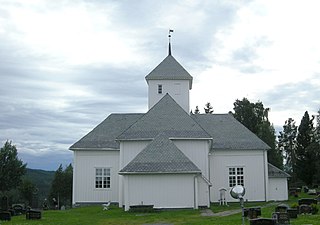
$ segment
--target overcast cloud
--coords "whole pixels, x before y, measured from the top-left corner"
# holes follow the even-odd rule
[[[216,113],[226,113],[232,110],[234,101],[245,97],[254,102],[260,100],[267,107],[271,108],[270,119],[279,130],[287,118],[292,117],[299,123],[306,109],[313,116],[320,107],[320,35],[319,28],[320,15],[318,11],[320,5],[319,1],[220,1],[216,0],[200,1],[178,1],[174,0],[160,1],[135,0],[119,1],[80,0],[70,1],[31,0],[0,0],[0,140],[2,144],[7,140],[12,140],[18,149],[19,156],[29,167],[50,170],[56,170],[61,162],[64,166],[72,161],[72,153],[68,148],[113,112],[147,112],[147,86],[144,77],[167,56],[168,29],[175,29],[172,35],[173,55],[190,73],[195,80],[191,94],[191,109],[198,105],[201,111],[206,102],[211,102]]]

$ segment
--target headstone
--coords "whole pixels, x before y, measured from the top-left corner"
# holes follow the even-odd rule
[[[41,219],[41,211],[35,210],[28,210],[26,213],[26,219],[30,220],[31,219]]]
[[[287,212],[287,208],[288,210],[289,206],[285,204],[280,204],[275,208],[275,212],[283,212],[281,213]]]
[[[304,199],[299,199],[298,202],[299,205],[306,205],[317,204],[317,200],[312,198],[302,198]]]
[[[38,205],[38,194],[37,193],[33,193],[32,196],[31,204],[31,208],[35,209],[39,208]]]
[[[250,207],[252,208],[247,208],[245,211],[245,216],[246,216],[250,219],[254,219],[259,217],[260,215],[261,217],[261,208],[259,207]]]
[[[20,215],[26,212],[25,211],[25,210],[23,205],[21,204],[16,204],[12,206],[13,211],[14,209],[15,215]]]
[[[0,220],[9,221],[11,220],[11,213],[8,211],[0,211]]]
[[[276,221],[272,219],[266,218],[259,218],[255,219],[251,219],[250,221],[250,225],[276,225]]]
[[[279,213],[278,214],[278,223],[281,224],[290,224],[290,218],[287,212],[281,212]]]
[[[8,204],[8,200],[7,196],[3,196],[1,199],[1,204],[0,204],[2,212],[3,211],[8,211],[9,207]]]
[[[303,204],[299,206],[299,212],[302,214],[308,214],[312,213],[312,207],[311,206],[306,204]]]

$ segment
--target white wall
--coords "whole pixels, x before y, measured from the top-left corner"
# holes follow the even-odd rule
[[[108,202],[106,201],[118,202],[118,189],[119,177],[118,173],[119,169],[119,151],[93,151],[89,150],[87,151],[81,150],[83,151],[74,151],[74,162],[73,185],[73,204],[78,203]],[[95,189],[95,167],[106,167],[111,169],[111,189]]]
[[[121,141],[120,144],[120,152],[119,167],[119,171],[122,169],[139,153],[151,142],[149,141]],[[119,176],[119,194],[118,199],[120,209],[124,204],[124,185],[123,176]]]
[[[231,189],[229,186],[229,167],[244,167],[244,185],[246,189],[246,193],[244,198],[250,201],[266,201],[265,176],[265,172],[264,151],[260,150],[216,150],[209,156],[210,162],[210,179],[213,185],[211,189],[210,197],[212,202],[217,202],[219,199],[219,188],[226,188],[227,190],[226,197],[227,201],[237,201],[232,198],[229,193]]]
[[[189,80],[149,80],[148,83],[148,102],[149,110],[153,106],[167,93],[169,93],[172,98],[188,113],[190,112],[189,109]],[[158,94],[158,85],[161,84],[162,86],[162,94]]]
[[[288,200],[288,193],[287,178],[269,178],[269,200],[273,200],[278,201]]]
[[[194,208],[194,175],[188,174],[179,175],[169,174],[160,174],[158,175],[125,175],[124,184],[125,182],[125,194],[126,200],[125,209],[128,210],[130,205],[154,205],[155,208]]]
[[[207,140],[178,140],[172,139],[173,143],[194,163],[202,172],[203,175],[208,179],[209,179],[209,168],[208,163],[209,163],[208,159],[209,149],[209,141]]]

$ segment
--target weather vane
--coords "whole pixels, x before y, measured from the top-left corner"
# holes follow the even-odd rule
[[[171,55],[171,33],[175,31],[171,29],[169,29],[169,35],[168,33],[169,43],[169,55]]]

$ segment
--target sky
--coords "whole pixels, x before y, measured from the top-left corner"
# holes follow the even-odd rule
[[[164,0],[160,1],[140,0],[109,1],[105,0],[61,0],[57,1],[45,0],[0,0],[0,145],[9,139],[18,148],[18,157],[32,169],[57,170],[60,164],[64,166],[72,162],[73,152],[67,149],[74,143],[90,131],[111,113],[147,112],[147,84],[144,77],[168,55],[168,30],[173,28],[172,39],[172,54],[193,77],[193,88],[190,93],[190,105],[193,111],[197,105],[202,113],[205,103],[210,102],[215,113],[227,113],[233,110],[234,100],[246,98],[253,102],[261,101],[266,108],[270,108],[269,118],[277,130],[281,130],[285,120],[291,117],[299,124],[305,111],[315,116],[320,107],[320,32],[319,28],[320,14],[320,1],[285,0],[281,1],[254,0],[250,1],[218,0],[199,1],[193,0]]]

